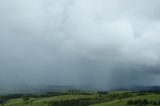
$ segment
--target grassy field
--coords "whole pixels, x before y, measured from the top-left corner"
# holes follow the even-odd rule
[[[159,106],[160,104],[160,93],[150,92],[142,92],[124,91],[120,91],[102,92],[104,91],[96,92],[85,92],[85,93],[80,91],[76,92],[72,92],[68,91],[70,92],[61,92],[47,93],[42,95],[40,94],[22,95],[12,95],[0,96],[0,106]]]
[[[68,95],[63,95],[50,97],[34,98],[29,98],[28,100],[24,100],[23,98],[12,99],[3,104],[3,106],[48,106],[48,103],[56,101],[62,101],[71,100],[82,99],[89,98],[91,99],[97,97],[97,95],[82,95],[74,94],[70,94]],[[2,106],[2,104],[0,105],[1,106]]]
[[[145,100],[145,99],[152,102],[155,101],[157,102],[156,106],[159,106],[158,101],[159,103],[160,98],[160,94],[149,94],[151,95],[146,95],[133,97],[120,100],[115,100],[110,102],[98,104],[92,105],[89,106],[136,106],[134,105],[129,105],[126,103],[130,100],[136,101],[137,100]],[[143,105],[146,106],[154,106],[154,104],[146,104],[148,105]]]

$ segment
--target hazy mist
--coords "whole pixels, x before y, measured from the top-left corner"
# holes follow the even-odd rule
[[[95,88],[106,88],[108,89],[116,87],[128,87],[140,85],[159,85],[160,75],[160,0],[0,0],[0,85],[43,85],[86,85]]]

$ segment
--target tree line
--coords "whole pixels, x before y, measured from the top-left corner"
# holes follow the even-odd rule
[[[160,105],[160,100],[154,100],[142,99],[138,99],[136,100],[128,100],[127,103],[129,105],[144,106],[147,105]]]

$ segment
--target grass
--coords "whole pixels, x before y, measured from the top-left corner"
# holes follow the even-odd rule
[[[140,100],[144,100],[144,99],[148,100],[149,105],[145,105],[148,106],[153,106],[153,101],[159,103],[160,99],[160,92],[158,95],[158,93],[156,94],[152,92],[144,92],[146,93],[141,92],[123,91],[110,91],[112,92],[105,93],[100,94],[95,92],[91,94],[87,94],[81,93],[77,94],[73,93],[63,94],[58,96],[54,96],[52,95],[51,97],[46,95],[42,96],[27,96],[29,97],[22,96],[16,99],[11,98],[2,105],[1,103],[0,106],[49,106],[49,104],[54,103],[60,102],[61,103],[75,103],[75,100],[78,104],[85,103],[83,102],[90,104],[95,104],[89,106],[136,106],[134,105],[127,105],[128,101],[133,100],[131,101]],[[72,105],[73,106],[77,106],[77,104],[76,104]],[[64,104],[60,106],[66,106]],[[78,106],[82,106],[84,105],[80,105]],[[59,106],[59,105],[60,104],[56,105]]]
[[[43,106],[48,106],[47,103],[55,101],[59,101],[70,100],[76,99],[89,98],[94,98],[98,96],[99,95],[82,95],[72,94],[70,95],[63,95],[50,97],[46,98],[48,97],[40,98],[30,98],[30,99],[26,101],[25,102],[23,98],[12,99],[6,102],[3,106],[23,106],[21,105],[26,106],[39,106],[43,104]],[[2,106],[1,104],[0,106]]]
[[[146,95],[133,97],[125,99],[119,100],[115,100],[110,102],[98,104],[92,105],[89,106],[128,106],[127,103],[128,100],[133,100],[144,99],[153,100],[157,101],[160,100],[160,94],[152,94],[150,95]],[[146,105],[149,106],[154,106],[152,105]]]

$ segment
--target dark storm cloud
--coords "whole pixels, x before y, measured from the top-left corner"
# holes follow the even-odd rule
[[[13,83],[18,84],[37,84],[80,85],[88,85],[97,88],[112,88],[120,86],[149,85],[159,84],[158,80],[160,57],[160,47],[159,49],[160,42],[159,38],[160,32],[160,16],[159,12],[160,6],[160,1],[146,0],[138,0],[134,1],[124,0],[59,0],[1,0],[0,3],[0,84],[7,84]]]

